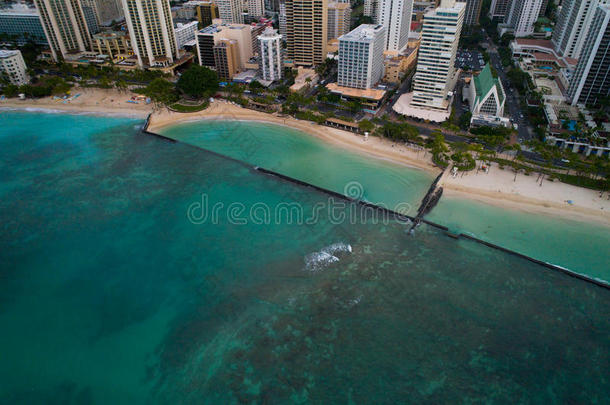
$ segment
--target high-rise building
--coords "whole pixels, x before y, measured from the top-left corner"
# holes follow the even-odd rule
[[[542,0],[514,0],[510,6],[510,10],[505,20],[504,28],[513,32],[515,37],[523,37],[531,35],[534,33],[534,25],[538,18],[540,9],[542,5]]]
[[[297,65],[304,65],[309,66],[321,63],[325,60],[326,56],[327,34],[327,25],[328,13],[327,0],[285,0],[286,12],[286,26],[287,58],[291,60]]]
[[[286,37],[286,32],[287,28],[286,27],[287,23],[286,18],[286,7],[285,2],[284,0],[280,0],[279,5],[278,20],[279,30],[280,34],[285,41]]]
[[[416,72],[413,81],[413,97],[411,105],[415,107],[437,110],[447,111],[451,98],[449,94],[453,89],[456,79],[456,74],[454,64],[465,12],[465,3],[452,0],[442,0],[440,6],[424,15],[422,33]]]
[[[219,39],[213,48],[213,51],[216,71],[220,79],[230,80],[238,72],[240,63],[239,60],[239,53],[237,43],[237,41],[230,39]]]
[[[213,0],[192,0],[182,4],[182,7],[176,11],[176,18],[180,18],[189,20],[192,19],[196,19],[199,23],[200,28],[206,27],[213,24],[213,20],[219,18],[219,12],[217,6]]]
[[[218,25],[210,25],[200,30],[196,35],[196,44],[199,63],[200,65],[209,67],[210,68],[215,68],[214,53],[213,49],[215,44],[215,40],[214,36],[220,29]]]
[[[177,45],[179,49],[183,48],[186,43],[191,41],[195,39],[196,34],[198,26],[198,21],[193,21],[189,23],[177,23],[174,30],[176,38]]]
[[[265,81],[274,81],[281,80],[283,75],[283,63],[281,43],[281,36],[272,27],[267,27],[263,33],[258,36],[259,48],[259,68],[261,76]]]
[[[126,58],[133,55],[133,50],[129,36],[129,34],[123,31],[119,31],[117,32],[103,32],[93,35],[93,50],[99,54],[108,55],[111,60]]]
[[[48,45],[46,37],[38,11],[23,4],[15,4],[10,7],[0,9],[0,33],[9,35],[16,38],[19,45],[23,45],[30,40],[40,45]]]
[[[246,4],[247,10],[249,17],[254,18],[259,18],[265,15],[264,3],[263,0],[246,0]]]
[[[377,11],[378,1],[376,0],[364,0],[364,4],[363,13],[364,16],[371,17],[373,21],[377,21]]]
[[[19,86],[29,82],[29,78],[26,72],[26,66],[20,50],[0,50],[0,77],[4,77],[12,84]]]
[[[327,36],[329,41],[332,39],[338,38],[343,35],[349,32],[351,15],[351,8],[349,3],[339,3],[333,2],[328,5],[328,25]]]
[[[252,46],[252,50],[253,54],[258,54],[260,50],[258,37],[263,33],[268,26],[264,23],[254,23],[250,25],[251,32]]]
[[[568,92],[572,105],[581,104],[597,104],[601,98],[610,96],[610,5],[600,5],[596,9],[575,71],[570,81]]]
[[[490,18],[497,18],[503,21],[507,15],[509,11],[511,3],[511,0],[492,0],[489,13]]]
[[[556,52],[562,56],[578,59],[582,49],[590,27],[592,19],[599,4],[607,4],[610,0],[564,0],[563,4],[554,29],[552,39]]]
[[[239,24],[243,23],[243,0],[215,0],[218,7],[220,19],[222,19],[223,23],[232,23]]]
[[[89,31],[90,35],[96,34],[100,31],[101,21],[97,3],[96,0],[81,0],[82,8]]]
[[[124,16],[121,0],[99,0],[97,3],[97,8],[99,12],[99,17],[101,21],[105,23],[109,23],[113,21],[121,20]]]
[[[411,23],[413,4],[413,0],[378,0],[377,11],[377,18],[376,22],[384,26],[386,30],[386,44],[385,49],[392,51],[400,51],[407,46]]]
[[[53,60],[57,61],[70,55],[87,51],[92,49],[91,38],[84,13],[79,0],[35,0],[36,6],[39,12],[44,31],[51,50]]]
[[[338,86],[364,89],[369,89],[376,85],[382,78],[384,68],[385,28],[381,25],[369,25],[363,24],[339,38]]]
[[[482,3],[483,0],[463,0],[466,4],[464,22],[464,26],[474,26],[479,25],[479,21]]]
[[[238,69],[245,69],[245,64],[254,56],[252,41],[252,26],[243,24],[213,24],[197,32],[196,37],[197,52],[199,57],[199,63],[204,66],[214,67],[215,63],[213,57],[213,48],[221,39],[233,40],[236,51],[238,54]]]
[[[128,29],[131,39],[131,43],[137,58],[139,67],[164,67],[171,66],[175,60],[180,58],[170,7],[169,0],[122,0]]]

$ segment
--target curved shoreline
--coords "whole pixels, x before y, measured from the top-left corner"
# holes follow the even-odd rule
[[[561,216],[578,221],[610,227],[610,201],[601,201],[597,203],[606,210],[592,208],[591,202],[588,206],[582,205],[568,205],[559,203],[569,198],[558,197],[564,193],[571,196],[574,192],[585,197],[581,200],[590,200],[596,197],[596,191],[556,182],[545,187],[544,192],[531,187],[525,191],[537,193],[533,195],[527,195],[522,190],[518,193],[507,188],[512,185],[512,173],[494,169],[490,176],[480,175],[476,177],[478,184],[469,184],[476,178],[469,172],[462,178],[453,179],[445,175],[440,184],[448,194],[515,211],[540,214],[554,217]],[[436,176],[440,171],[431,161],[404,147],[383,139],[371,137],[365,142],[363,137],[349,132],[287,117],[282,117],[262,112],[254,111],[223,102],[216,101],[206,110],[195,113],[180,113],[164,112],[152,114],[148,131],[154,132],[173,125],[209,120],[225,120],[259,122],[280,125],[299,130],[329,143],[352,151],[379,159],[428,171]],[[524,181],[519,180],[518,186],[524,186]],[[549,188],[556,192],[548,194]],[[555,200],[546,197],[552,194]],[[504,177],[511,178],[509,183]]]

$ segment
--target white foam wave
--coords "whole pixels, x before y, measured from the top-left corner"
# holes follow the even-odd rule
[[[337,255],[341,253],[351,253],[352,249],[351,245],[340,242],[338,242],[325,247],[319,251],[306,255],[304,259],[305,263],[305,270],[311,272],[319,272],[326,268],[327,266],[340,260]]]
[[[16,111],[35,112],[51,114],[83,115],[93,116],[112,117],[118,117],[140,119],[142,118],[142,114],[127,111],[123,112],[90,111],[82,110],[83,111],[75,110],[66,110],[49,108],[39,107],[25,107],[0,107],[0,111]]]

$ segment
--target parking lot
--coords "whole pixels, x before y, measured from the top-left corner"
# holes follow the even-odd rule
[[[485,64],[482,54],[478,51],[462,50],[458,50],[456,56],[455,63],[455,67],[462,69],[467,68],[471,70],[482,70]]]

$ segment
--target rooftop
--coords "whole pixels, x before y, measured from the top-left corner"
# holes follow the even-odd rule
[[[486,64],[482,71],[478,75],[473,77],[476,93],[477,99],[481,99],[485,97],[494,87],[499,86],[499,81],[498,79],[493,77],[490,66],[489,64]],[[500,87],[498,87],[498,94],[500,98],[499,102],[502,103],[504,95]]]
[[[39,11],[34,7],[29,7],[24,4],[13,4],[12,7],[2,8],[0,10],[0,14],[26,15],[33,16],[37,16]]]
[[[517,38],[514,40],[518,45],[527,46],[535,46],[552,49],[555,48],[550,40],[533,39],[521,38]]]
[[[378,101],[382,99],[386,93],[384,90],[376,89],[359,89],[348,87],[339,86],[337,83],[330,83],[326,86],[329,91],[342,94],[342,95],[350,97],[360,98]]]
[[[379,33],[384,31],[385,29],[382,25],[362,24],[350,32],[339,37],[339,41],[349,41],[370,42],[375,38],[375,34]]]
[[[0,50],[0,58],[6,58],[14,56],[21,53],[20,52],[19,50]]]

